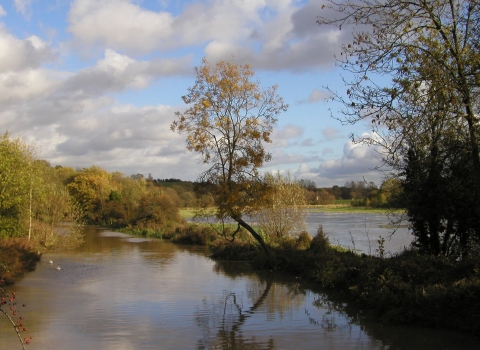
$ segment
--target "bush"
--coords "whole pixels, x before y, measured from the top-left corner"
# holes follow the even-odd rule
[[[330,246],[329,238],[325,235],[322,224],[321,226],[320,224],[317,230],[317,234],[311,241],[310,246],[310,250],[311,250],[316,253],[325,253]]]
[[[210,249],[212,253],[211,257],[218,260],[239,261],[252,261],[260,255],[264,255],[263,253],[259,254],[260,252],[258,245],[253,243],[236,240],[232,242],[229,242],[223,239],[217,239],[210,245]],[[265,264],[261,264],[262,266]]]
[[[177,227],[175,231],[175,235],[172,237],[172,241],[176,243],[186,244],[201,245],[207,245],[212,242],[217,238],[216,232],[210,227],[206,225],[189,224],[188,226]]]
[[[310,235],[307,231],[302,231],[298,236],[296,240],[296,245],[297,249],[304,250],[308,249],[311,245],[312,239]]]
[[[36,249],[35,243],[26,239],[17,238],[17,239],[10,238],[12,239],[6,239],[0,240],[0,279],[2,279],[6,285],[13,284],[15,280],[21,277],[25,271],[34,271],[36,264],[40,259],[41,255]]]

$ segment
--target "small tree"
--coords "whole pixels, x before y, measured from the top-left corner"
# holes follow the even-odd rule
[[[207,60],[203,58],[203,65],[195,68],[196,76],[195,86],[188,88],[188,95],[181,97],[189,107],[183,112],[176,112],[176,119],[171,126],[171,130],[186,134],[187,148],[200,154],[204,163],[212,165],[198,180],[212,185],[210,189],[217,207],[217,218],[222,219],[230,217],[252,234],[261,245],[272,263],[268,249],[262,237],[249,225],[243,219],[243,215],[255,211],[263,200],[264,187],[258,177],[258,169],[273,156],[264,150],[264,144],[271,142],[270,136],[278,115],[289,108],[277,94],[277,85],[262,90],[258,81],[252,81],[254,74],[249,65],[239,65],[221,60],[214,66],[209,65]]]
[[[295,236],[306,229],[306,225],[305,221],[306,211],[305,205],[307,204],[306,191],[302,184],[291,179],[290,174],[283,176],[278,172],[274,174],[267,173],[264,177],[264,180],[270,190],[266,197],[264,206],[256,213],[255,218],[262,229],[271,240],[281,240],[289,236]]]

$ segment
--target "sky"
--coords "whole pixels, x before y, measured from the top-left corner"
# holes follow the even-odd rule
[[[322,9],[323,0],[56,0],[1,0],[0,8],[0,132],[20,137],[37,149],[38,157],[56,165],[84,168],[94,165],[112,172],[151,175],[154,179],[175,178],[193,181],[207,168],[198,155],[187,150],[184,136],[170,131],[175,111],[183,111],[186,107],[181,98],[195,82],[194,68],[205,58],[211,63],[234,58],[237,64],[250,64],[263,89],[278,83],[278,92],[289,105],[288,111],[280,115],[272,136],[272,143],[265,146],[274,157],[262,170],[288,172],[292,177],[314,181],[318,187],[342,186],[347,181],[372,181],[380,185],[383,175],[373,169],[381,163],[375,148],[352,143],[347,135],[368,132],[366,124],[342,125],[339,105],[329,99],[330,94],[327,88],[342,93],[345,89],[342,79],[343,72],[335,65],[335,54],[339,54],[342,43],[351,42],[351,30],[317,25],[317,16],[330,14]]]

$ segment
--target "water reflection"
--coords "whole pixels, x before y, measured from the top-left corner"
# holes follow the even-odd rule
[[[14,287],[20,300],[27,304],[24,315],[34,341],[28,346],[33,350],[69,349],[74,350],[94,349],[98,350],[161,349],[316,349],[321,348],[338,349],[478,349],[478,339],[456,333],[407,327],[386,326],[366,318],[358,310],[300,280],[279,276],[272,272],[258,273],[239,263],[215,263],[207,257],[208,251],[202,247],[178,246],[165,241],[147,240],[89,227],[86,233],[86,243],[75,251],[53,253],[45,256],[36,269]],[[15,349],[18,341],[5,322],[0,320],[0,349]],[[51,258],[63,267],[59,272],[47,261]]]
[[[273,282],[268,280],[260,295],[256,297],[254,303],[249,308],[244,309],[242,303],[242,298],[237,298],[236,293],[224,291],[223,295],[219,298],[211,302],[203,301],[203,309],[199,311],[196,317],[197,323],[201,329],[203,337],[197,344],[197,349],[230,349],[234,350],[249,349],[274,349],[274,341],[271,336],[267,342],[256,341],[255,337],[245,338],[242,333],[242,327],[246,320],[255,314],[256,310],[260,308],[269,294]]]

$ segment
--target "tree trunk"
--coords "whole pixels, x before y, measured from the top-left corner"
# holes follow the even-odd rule
[[[275,269],[275,265],[272,258],[270,251],[268,247],[261,236],[248,224],[240,217],[232,216],[232,219],[236,221],[237,223],[243,227],[249,232],[250,232],[255,239],[259,242],[263,249],[267,257],[268,262],[270,266],[270,268]]]

